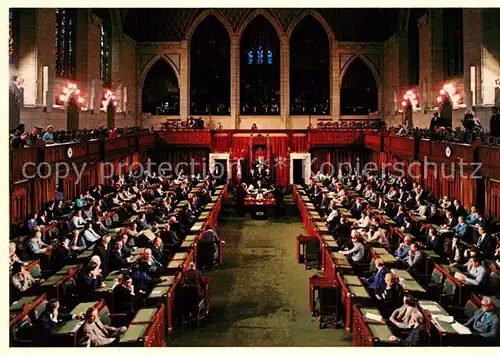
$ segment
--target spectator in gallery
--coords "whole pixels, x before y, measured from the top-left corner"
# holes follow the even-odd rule
[[[497,107],[493,107],[492,110],[492,115],[490,121],[490,135],[494,137],[500,137],[500,114]]]
[[[216,128],[216,130],[221,131],[219,130],[223,130],[223,127],[221,123],[219,122]]]
[[[430,129],[431,133],[435,133],[435,129],[442,126],[441,119],[438,112],[435,112],[432,117],[430,123]]]
[[[50,125],[48,127],[47,125],[46,131],[42,138],[43,141],[47,144],[54,143],[53,125]]]
[[[256,123],[253,123],[251,130],[258,130]]]

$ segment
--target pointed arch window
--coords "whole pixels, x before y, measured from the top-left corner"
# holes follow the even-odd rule
[[[100,77],[103,84],[111,84],[111,48],[110,27],[108,21],[102,20],[100,27]]]
[[[56,58],[56,75],[65,78],[72,78],[74,74],[75,62],[76,23],[76,13],[75,9],[58,8],[56,11],[56,32],[55,36]]]

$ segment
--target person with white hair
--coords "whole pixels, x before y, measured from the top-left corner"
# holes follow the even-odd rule
[[[499,319],[497,314],[495,313],[494,308],[492,301],[490,297],[484,296],[481,302],[481,308],[477,310],[473,316],[465,323],[465,326],[469,327],[472,331],[477,333],[484,338],[489,339],[494,339],[497,337],[497,333],[499,325]]]
[[[389,341],[398,343],[402,346],[424,346],[428,345],[429,338],[429,334],[426,329],[423,316],[417,309],[413,309],[411,313],[410,319],[408,325],[412,329],[410,333],[407,338],[403,340],[393,335],[389,339]]]

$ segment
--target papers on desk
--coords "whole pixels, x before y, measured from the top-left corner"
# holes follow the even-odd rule
[[[378,322],[382,322],[383,320],[382,316],[367,312],[365,316],[368,319],[373,320]]]
[[[431,314],[435,312],[441,312],[441,308],[438,306],[434,304],[421,304],[422,308],[431,312]]]
[[[472,334],[471,330],[467,327],[457,322],[456,322],[452,324],[451,323],[452,328],[459,334],[467,335]]]
[[[459,272],[455,272],[454,277],[455,278],[461,280],[461,277],[462,279],[464,275],[463,274]]]
[[[450,315],[444,315],[438,314],[440,315],[432,315],[432,318],[441,322],[447,323],[450,324],[454,322],[454,317]]]

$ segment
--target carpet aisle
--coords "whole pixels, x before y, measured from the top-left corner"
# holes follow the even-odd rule
[[[315,272],[306,270],[296,262],[296,252],[295,237],[304,232],[298,211],[292,207],[291,196],[287,196],[286,200],[289,213],[288,218],[272,219],[268,221],[251,220],[248,216],[238,217],[229,197],[225,211],[222,215],[217,230],[220,236],[225,239],[223,264],[214,271],[206,274],[213,277],[210,289],[211,313],[210,322],[196,329],[187,328],[175,331],[167,340],[167,346],[351,346],[350,338],[341,330],[328,329],[320,331],[317,321],[308,314],[308,278]]]

